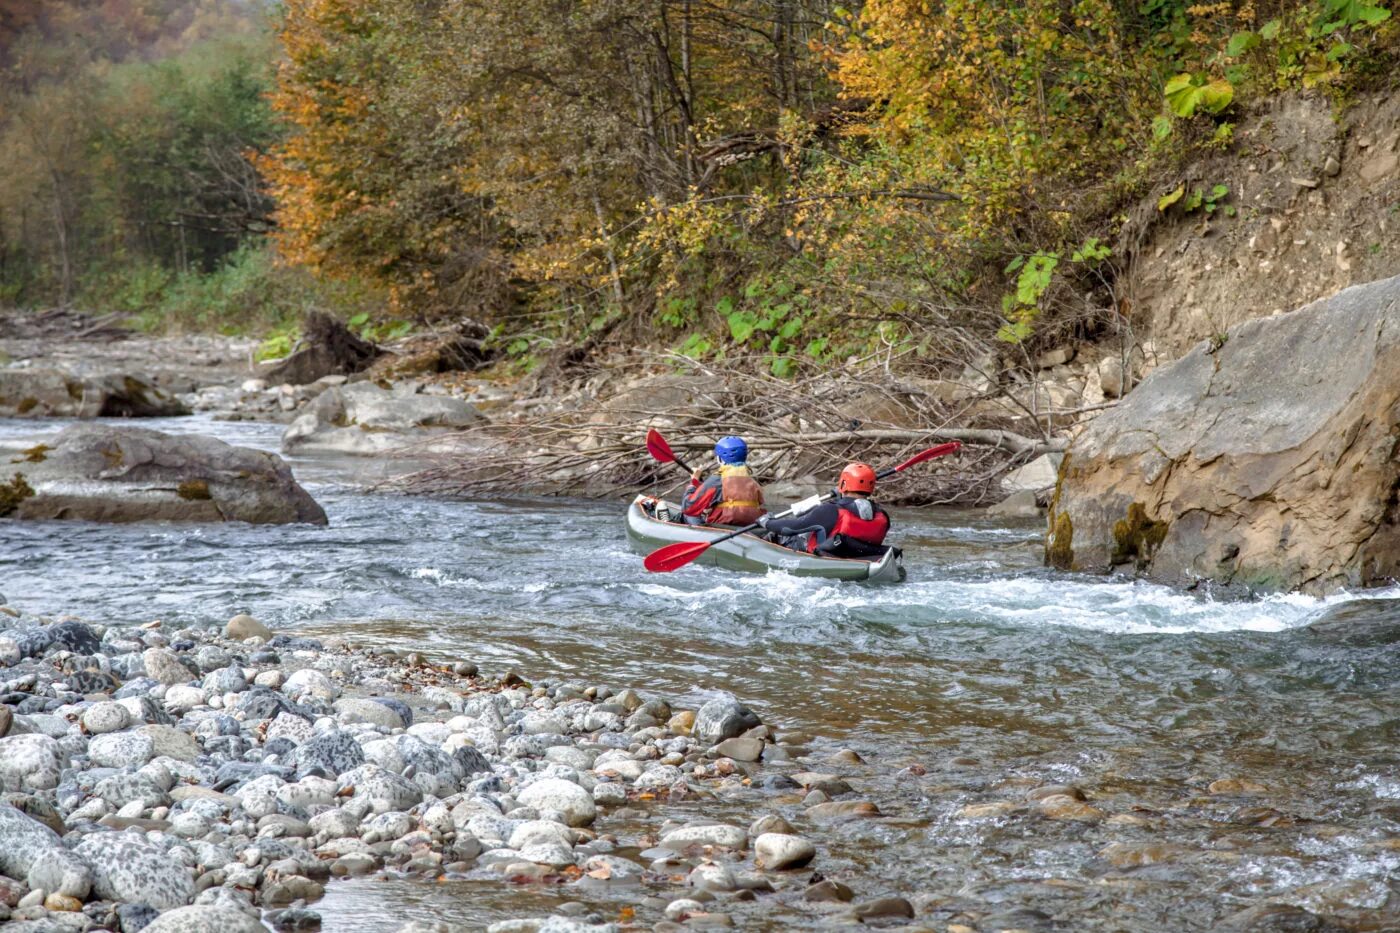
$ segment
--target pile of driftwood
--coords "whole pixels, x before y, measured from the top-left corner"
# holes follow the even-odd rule
[[[643,440],[648,428],[659,428],[681,458],[693,466],[712,466],[711,448],[718,436],[743,435],[751,449],[750,464],[762,481],[828,485],[847,461],[860,459],[878,467],[897,463],[923,448],[953,439],[964,443],[961,453],[908,473],[887,487],[882,497],[891,502],[980,504],[1001,498],[994,480],[1008,468],[1064,447],[1064,440],[1046,432],[1031,436],[1014,429],[1015,424],[1037,424],[1034,418],[1016,418],[1014,407],[989,407],[977,396],[949,400],[946,383],[915,380],[874,364],[798,380],[779,379],[745,370],[665,356],[598,373],[570,393],[516,406],[529,413],[494,417],[458,437],[456,449],[431,454],[432,466],[398,481],[410,491],[443,495],[556,494],[610,496],[637,489],[673,491],[686,480],[674,464],[659,465],[648,456]]]

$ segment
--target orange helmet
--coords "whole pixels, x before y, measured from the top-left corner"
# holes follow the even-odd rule
[[[857,462],[849,464],[842,470],[838,483],[838,492],[843,495],[850,493],[862,493],[869,494],[873,492],[876,484],[876,473],[869,465]]]

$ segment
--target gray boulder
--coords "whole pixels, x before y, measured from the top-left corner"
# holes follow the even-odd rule
[[[143,929],[143,933],[266,933],[267,928],[253,915],[228,906],[202,904],[177,908],[165,912]]]
[[[104,417],[161,417],[187,415],[191,412],[182,402],[146,381],[124,374],[77,377],[55,369],[0,369],[0,417],[40,418],[47,417],[85,418]]]
[[[1176,363],[1156,369],[1120,403],[1096,419],[1068,450],[1049,517],[1046,562],[1062,569],[1105,571],[1122,567],[1170,584],[1190,584],[1204,580],[1263,590],[1302,589],[1313,592],[1386,583],[1400,575],[1400,458],[1395,457],[1395,437],[1400,431],[1400,276],[1352,288],[1293,312],[1242,324],[1216,340],[1199,344]]]
[[[741,735],[747,730],[761,725],[761,721],[757,715],[732,697],[723,697],[708,701],[698,709],[693,729],[693,736],[700,741],[714,744],[723,740]]]
[[[57,740],[47,735],[37,734],[9,735],[0,740],[0,790],[9,791],[51,790],[57,786],[65,761],[65,755]]]
[[[22,476],[28,491],[20,490],[13,514],[20,519],[74,519],[113,522],[156,521],[243,521],[256,524],[301,522],[327,524],[325,512],[294,479],[287,464],[278,455],[232,445],[205,435],[169,435],[149,429],[96,424],[73,425],[58,433],[52,445],[15,465],[14,470]]]
[[[81,898],[87,897],[92,881],[92,872],[82,860],[64,847],[58,834],[18,809],[7,804],[0,804],[0,873],[18,879],[25,879],[28,886]]]
[[[345,454],[371,456],[410,446],[420,449],[443,437],[479,422],[483,417],[468,403],[458,398],[415,394],[410,386],[386,390],[370,382],[360,382],[326,390],[287,428],[282,439],[282,451],[291,454]]]
[[[193,881],[187,869],[171,858],[159,847],[137,834],[120,832],[105,832],[86,835],[73,850],[92,868],[93,891],[98,897],[118,901],[144,903],[161,910],[184,906],[190,903],[195,894]]]

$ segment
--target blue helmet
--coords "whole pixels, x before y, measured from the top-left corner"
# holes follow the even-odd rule
[[[746,463],[748,450],[746,443],[742,438],[735,436],[726,436],[719,440],[714,449],[717,457],[721,463],[728,465],[739,465]]]

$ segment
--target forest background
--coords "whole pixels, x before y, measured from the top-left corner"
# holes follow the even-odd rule
[[[0,305],[123,311],[147,329],[257,334],[267,357],[287,352],[305,310],[328,309],[379,340],[466,317],[486,323],[509,375],[614,347],[647,346],[791,378],[874,353],[955,368],[989,353],[1024,355],[1120,327],[1131,313],[1117,290],[1120,240],[1146,198],[1157,214],[1235,212],[1227,189],[1172,184],[1183,161],[1232,149],[1239,115],[1273,96],[1302,90],[1330,96],[1340,112],[1355,93],[1394,82],[1400,29],[1382,0],[941,0],[515,0],[0,0]]]

